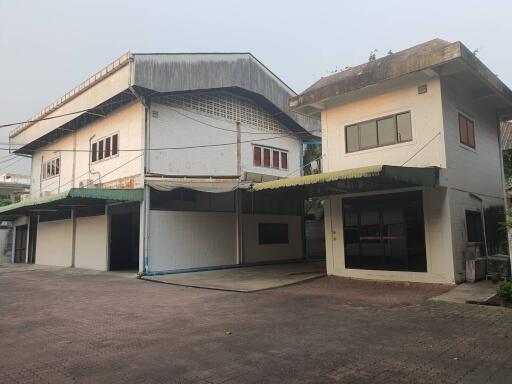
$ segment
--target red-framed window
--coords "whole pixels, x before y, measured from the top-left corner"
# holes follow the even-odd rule
[[[254,166],[284,170],[288,170],[288,152],[281,149],[258,146],[254,145],[253,148],[253,164]]]

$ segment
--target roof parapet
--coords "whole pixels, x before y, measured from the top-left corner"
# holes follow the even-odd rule
[[[132,55],[130,52],[126,52],[118,58],[73,88],[57,100],[30,118],[28,121],[17,126],[10,132],[9,137],[12,138],[36,122],[37,120],[45,117],[68,101],[82,93],[100,81],[125,65],[132,59]]]

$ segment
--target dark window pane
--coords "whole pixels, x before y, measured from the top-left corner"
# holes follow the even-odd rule
[[[102,140],[98,142],[98,158],[99,160],[103,159],[104,155],[104,141]]]
[[[264,167],[270,167],[270,149],[264,148],[263,152],[264,156],[263,163]]]
[[[359,150],[358,125],[354,125],[346,127],[346,148],[347,152],[353,152]]]
[[[288,223],[259,223],[258,227],[259,231],[259,244],[288,244]]]
[[[397,122],[398,142],[404,142],[412,140],[412,133],[411,112],[400,114],[396,116]]]
[[[473,121],[469,120],[467,120],[466,123],[467,129],[468,141],[467,145],[473,148],[475,148],[475,134],[474,125]]]
[[[254,147],[253,150],[253,162],[255,166],[261,166],[261,148],[259,147]]]
[[[460,142],[463,144],[468,145],[468,136],[467,129],[466,118],[463,116],[459,114],[459,126]]]
[[[477,211],[466,211],[467,238],[468,242],[483,242],[483,229],[481,213]]]
[[[397,133],[395,123],[395,116],[381,120],[378,120],[377,124],[378,132],[378,141],[379,145],[386,145],[393,144],[397,142]]]
[[[55,160],[56,164],[56,173],[57,175],[60,174],[60,158],[58,158]]]
[[[281,152],[281,168],[284,169],[288,169],[287,154],[286,152]]]
[[[280,152],[274,150],[272,153],[272,167],[278,169],[281,167],[279,165],[280,161]]]
[[[110,157],[111,149],[111,138],[109,137],[110,138],[106,138],[105,143],[105,158],[106,158]]]
[[[111,152],[112,156],[113,156],[117,155],[118,151],[118,134],[116,134],[112,136],[112,147]]]
[[[361,149],[371,148],[377,146],[377,138],[376,121],[372,121],[360,124],[359,123],[360,145]]]
[[[424,272],[427,270],[422,202],[422,192],[399,193],[343,199],[345,264],[346,268],[377,270],[408,271]]]
[[[97,143],[93,143],[92,146],[91,161],[94,162],[97,160]]]

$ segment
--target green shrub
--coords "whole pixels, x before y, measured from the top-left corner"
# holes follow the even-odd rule
[[[509,297],[512,296],[512,282],[510,281],[502,281],[497,287],[497,293],[501,296],[505,297]]]

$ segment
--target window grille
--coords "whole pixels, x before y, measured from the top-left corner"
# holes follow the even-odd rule
[[[160,98],[158,99],[168,105],[186,109],[203,114],[241,123],[251,126],[260,130],[269,131],[273,133],[286,133],[286,128],[270,114],[260,107],[249,101],[237,96],[224,93],[215,92],[215,93],[210,92],[208,93],[203,93],[172,95]]]

